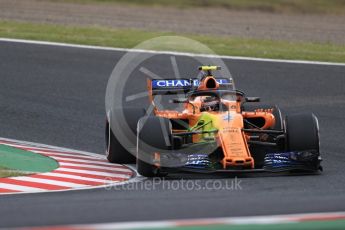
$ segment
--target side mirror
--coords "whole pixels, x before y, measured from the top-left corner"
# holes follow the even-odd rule
[[[258,97],[245,97],[245,101],[248,102],[260,102],[260,98]]]
[[[186,98],[175,98],[169,101],[171,103],[186,103],[190,101]]]

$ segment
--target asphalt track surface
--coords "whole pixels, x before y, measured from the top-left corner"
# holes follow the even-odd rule
[[[225,60],[233,75],[237,86],[251,96],[260,96],[264,102],[278,104],[283,108],[284,112],[312,111],[318,116],[320,125],[324,172],[320,175],[299,176],[247,175],[239,177],[241,189],[233,190],[202,189],[198,191],[185,189],[166,189],[174,181],[179,181],[177,176],[173,175],[164,182],[148,190],[143,189],[131,190],[124,188],[108,190],[102,189],[37,194],[7,195],[0,197],[0,227],[8,227],[106,222],[148,220],[280,214],[345,210],[345,174],[344,170],[345,154],[344,132],[345,128],[344,116],[345,112],[345,67],[333,66]],[[107,81],[115,65],[124,53],[120,52],[14,43],[0,42],[0,77],[1,81],[0,100],[0,133],[4,137],[41,143],[104,154],[104,123],[105,119],[104,98]],[[160,76],[170,77],[174,75],[169,56],[159,54],[141,65]],[[145,91],[145,79],[138,70],[132,74],[126,88],[127,95]],[[184,57],[176,57],[181,76],[190,76],[197,73],[196,66],[200,64],[190,58]],[[204,185],[215,176],[202,176],[181,175],[189,182],[197,182]],[[227,176],[216,176],[223,186],[235,178]],[[131,103],[141,104],[146,103],[146,98]]]

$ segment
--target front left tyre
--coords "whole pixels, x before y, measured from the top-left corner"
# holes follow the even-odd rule
[[[315,115],[310,113],[311,114],[307,113],[303,114],[295,114],[286,116],[285,120],[286,132],[286,147],[288,151],[300,151],[313,150],[319,152],[320,147],[319,146],[319,128],[318,121]]]
[[[286,116],[285,120],[286,134],[286,150],[290,152],[290,157],[294,162],[296,164],[300,165],[298,169],[301,170],[315,171],[322,170],[321,163],[320,149],[319,132],[319,126],[318,121],[315,115],[311,113],[306,113],[302,114],[295,114]]]

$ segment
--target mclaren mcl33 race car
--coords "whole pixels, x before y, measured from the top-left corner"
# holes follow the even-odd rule
[[[260,171],[279,172],[285,171],[294,172],[317,172],[322,170],[319,148],[319,130],[318,121],[315,115],[311,113],[301,113],[288,115],[283,118],[280,109],[275,105],[262,105],[259,97],[246,97],[244,92],[234,88],[233,78],[216,78],[212,72],[221,68],[216,66],[201,66],[199,77],[194,79],[148,79],[148,99],[153,108],[149,114],[144,108],[126,107],[112,109],[107,118],[106,133],[107,157],[110,162],[117,163],[136,163],[138,173],[147,177],[164,176],[170,173],[183,172],[204,172],[208,173],[217,172],[256,172]],[[165,97],[172,97],[167,103],[173,108],[161,109]],[[160,96],[160,101],[154,100]]]

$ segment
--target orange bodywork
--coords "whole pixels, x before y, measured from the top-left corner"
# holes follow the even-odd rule
[[[254,119],[258,118],[264,121],[260,127],[260,129],[268,129],[274,126],[275,120],[271,110],[256,110],[252,112],[245,112],[241,111],[241,106],[242,102],[241,98],[236,98],[233,100],[220,99],[222,104],[226,105],[227,111],[200,111],[202,100],[197,98],[184,104],[184,110],[180,112],[173,110],[158,110],[154,103],[154,97],[152,94],[152,87],[151,80],[148,80],[149,101],[154,107],[154,112],[156,116],[172,119],[179,119],[188,120],[190,128],[196,125],[205,114],[212,120],[213,127],[219,131],[214,134],[214,137],[222,151],[224,156],[221,162],[224,169],[234,167],[251,168],[251,169],[255,167],[255,163],[249,149],[248,141],[251,137],[243,131],[244,127],[244,118],[249,119]],[[214,76],[206,76],[200,83],[198,90],[217,90],[219,86],[215,81]],[[203,136],[200,134],[193,134],[193,142],[198,143]],[[181,132],[181,130],[173,130],[173,133]],[[209,84],[208,81],[213,81],[216,83]],[[210,85],[214,87],[206,87]]]

